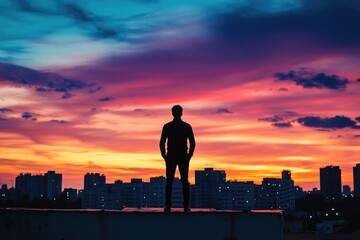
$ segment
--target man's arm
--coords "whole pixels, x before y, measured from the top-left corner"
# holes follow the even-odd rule
[[[189,148],[189,153],[188,153],[190,158],[192,157],[195,149],[196,144],[195,141],[194,135],[192,129],[191,125],[190,127],[189,125],[189,135],[188,137],[190,145]]]
[[[162,156],[165,160],[166,156],[166,152],[165,145],[167,137],[167,135],[165,125],[164,126],[162,130],[159,146],[160,146],[161,157]]]

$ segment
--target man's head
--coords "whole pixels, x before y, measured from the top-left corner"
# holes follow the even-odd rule
[[[183,110],[181,106],[180,105],[176,105],[172,107],[172,115],[176,118],[178,118],[182,116],[182,112]]]

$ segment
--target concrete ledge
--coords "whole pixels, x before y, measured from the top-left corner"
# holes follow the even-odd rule
[[[0,239],[9,240],[27,239],[32,240],[111,240],[119,239],[130,240],[141,240],[145,239],[164,240],[251,240],[257,239],[278,240],[282,239],[283,216],[281,212],[273,211],[242,212],[236,211],[216,211],[200,209],[194,209],[189,213],[184,213],[179,210],[169,213],[163,213],[161,209],[126,209],[122,211],[78,210],[51,210],[29,209],[1,209],[0,214]]]

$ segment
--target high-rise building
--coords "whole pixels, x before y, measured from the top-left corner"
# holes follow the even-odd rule
[[[349,185],[343,185],[342,198],[352,197],[351,196],[351,189]]]
[[[93,185],[91,189],[83,190],[81,193],[82,204],[82,208],[87,209],[104,209],[119,210],[124,207],[123,190],[123,185],[122,181],[118,180],[111,184],[97,184]],[[103,179],[106,177],[102,174],[101,179]],[[95,182],[98,183],[100,182]]]
[[[282,179],[285,180],[291,180],[291,172],[288,170],[283,170],[282,173]]]
[[[222,185],[226,183],[226,175],[225,171],[221,170],[215,170],[212,168],[206,168],[203,170],[196,170],[195,173],[195,207],[202,208],[218,208],[219,194],[219,189]]]
[[[360,197],[360,163],[359,163],[354,167],[353,168],[353,179],[354,195],[356,197]]]
[[[286,170],[282,172],[282,179],[276,178],[264,178],[261,185],[255,186],[255,209],[268,209],[291,210],[295,210],[295,191],[294,182],[291,178],[291,172]]]
[[[53,171],[49,171],[43,175],[32,175],[29,173],[24,174],[22,173],[16,177],[16,182],[15,187],[18,193],[20,198],[26,197],[30,200],[36,198],[40,198],[45,197],[51,199],[61,194],[62,186],[62,174],[58,174]]]
[[[163,207],[165,203],[165,192],[166,182],[166,178],[162,176],[158,177],[154,177],[150,178],[149,188],[148,197],[147,195],[148,201],[148,207]]]
[[[330,165],[332,166],[327,166],[324,168],[320,168],[320,190],[323,197],[325,201],[339,201],[341,198],[341,185],[342,187],[341,180],[341,171],[339,166],[334,166]]]
[[[217,209],[228,210],[250,210],[254,209],[254,186],[255,186],[253,182],[242,182],[232,181],[228,181],[219,188],[219,204]]]
[[[295,187],[295,199],[297,199],[302,198],[306,196],[306,192],[302,190],[304,189],[303,188],[299,186],[295,186],[294,189]]]
[[[86,190],[95,189],[100,187],[104,187],[106,183],[106,179],[105,175],[101,175],[98,173],[87,173],[84,177],[84,190]]]
[[[16,191],[13,187],[9,189],[8,188],[6,184],[4,184],[1,186],[0,193],[0,203],[5,203],[5,204],[9,202],[15,202],[16,200]]]
[[[146,207],[147,205],[148,199],[146,198],[148,191],[148,184],[146,184],[141,180],[143,179],[133,178],[135,179],[131,179],[130,183],[123,183],[124,204],[125,207],[130,207],[135,208]]]
[[[66,198],[66,200],[72,202],[77,200],[78,198],[78,193],[77,189],[69,188],[64,188],[63,194],[65,194]]]
[[[47,198],[52,199],[61,194],[62,190],[62,174],[55,173],[55,171],[47,171],[49,172],[45,173],[43,178],[45,183],[44,182],[45,190],[45,195]]]

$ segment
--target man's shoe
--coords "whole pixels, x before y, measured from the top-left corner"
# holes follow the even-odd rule
[[[170,212],[171,210],[171,208],[169,207],[165,207],[164,210],[164,212]]]
[[[190,212],[192,210],[189,208],[184,208],[184,212]]]

